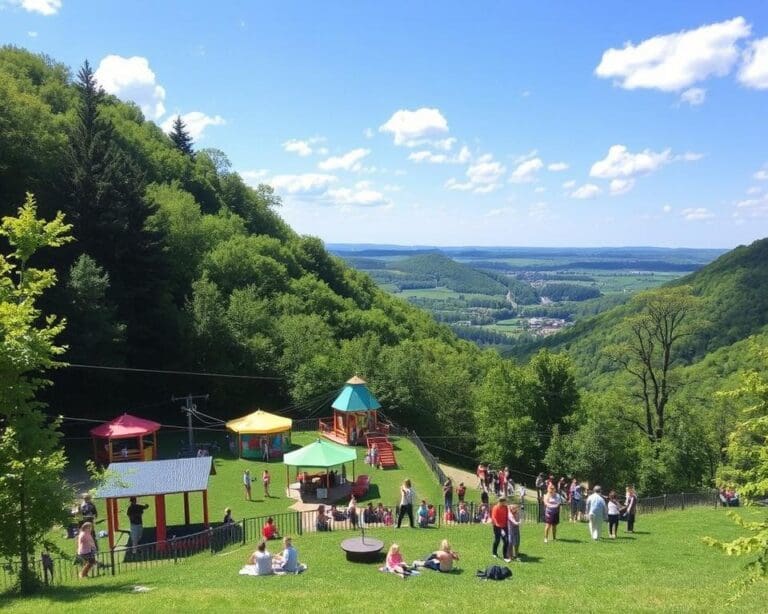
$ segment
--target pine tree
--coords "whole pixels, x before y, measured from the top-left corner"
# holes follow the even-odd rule
[[[173,142],[175,147],[185,155],[190,157],[194,157],[193,140],[186,129],[186,125],[179,114],[174,121],[172,129],[169,136]]]

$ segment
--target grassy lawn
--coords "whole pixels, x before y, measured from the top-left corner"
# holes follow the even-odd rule
[[[299,576],[256,578],[237,575],[253,544],[218,555],[203,554],[182,563],[89,580],[57,589],[28,600],[0,598],[0,610],[15,612],[105,610],[139,612],[186,611],[358,612],[365,610],[404,612],[419,607],[437,606],[455,611],[487,611],[509,607],[531,611],[626,611],[707,612],[719,607],[731,590],[727,583],[738,576],[744,561],[727,557],[701,543],[702,534],[731,539],[738,531],[720,509],[698,508],[639,517],[635,535],[620,535],[617,541],[590,542],[585,525],[562,524],[558,542],[543,544],[541,526],[532,523],[522,528],[522,548],[526,562],[512,564],[513,578],[504,582],[484,582],[475,578],[474,571],[493,562],[489,554],[491,531],[486,524],[437,529],[382,529],[372,532],[389,544],[395,539],[408,559],[419,558],[436,548],[440,539],[447,536],[461,555],[459,572],[447,576],[424,570],[420,576],[404,580],[377,571],[377,565],[346,563],[338,544],[349,532],[304,535],[296,540],[301,560],[310,567],[306,573]],[[761,584],[729,610],[758,612],[768,595],[768,586]],[[133,592],[136,585],[150,589],[145,592]]]

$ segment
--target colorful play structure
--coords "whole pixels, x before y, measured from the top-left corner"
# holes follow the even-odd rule
[[[377,446],[379,463],[382,468],[397,467],[392,445],[388,438],[389,425],[381,420],[377,411],[382,407],[367,387],[365,380],[355,375],[345,383],[344,387],[332,404],[333,417],[319,419],[319,430],[322,436],[341,445],[365,445],[370,449],[373,445]]]
[[[93,443],[94,457],[95,461],[104,465],[116,462],[144,461],[157,459],[158,452],[157,437],[157,431],[162,427],[159,423],[125,413],[112,420],[90,430]],[[144,440],[150,436],[152,440]]]
[[[284,453],[290,448],[292,423],[291,419],[269,413],[262,410],[258,410],[243,417],[231,420],[226,423],[227,428],[237,434],[237,452],[240,457],[250,459],[268,460],[283,457]]]

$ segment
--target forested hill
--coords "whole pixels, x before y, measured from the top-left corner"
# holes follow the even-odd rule
[[[689,286],[694,294],[702,299],[701,307],[693,316],[699,321],[693,334],[681,341],[678,363],[693,364],[716,350],[726,349],[733,344],[750,336],[763,332],[768,324],[768,238],[753,242],[751,245],[738,247],[697,271],[672,282],[669,287]],[[580,368],[580,372],[593,381],[596,374],[608,372],[611,367],[601,349],[616,340],[627,319],[640,310],[639,301],[632,301],[587,320],[583,320],[564,332],[551,336],[525,348],[518,348],[518,357],[523,358],[544,347],[554,350],[566,350]],[[597,378],[607,383],[611,380]]]
[[[132,409],[179,423],[178,403],[170,404],[171,396],[192,392],[210,395],[205,410],[228,419],[258,406],[275,409],[290,407],[294,418],[325,415],[330,397],[355,372],[369,378],[391,417],[407,425],[436,430],[468,427],[469,415],[457,421],[453,415],[478,377],[478,351],[414,307],[377,289],[373,282],[328,253],[318,238],[297,235],[279,216],[280,201],[269,186],[249,187],[233,169],[223,151],[195,148],[182,124],[169,137],[134,105],[104,94],[87,65],[75,75],[64,65],[17,48],[0,48],[0,215],[14,215],[28,191],[35,194],[41,215],[49,218],[60,209],[74,226],[75,243],[44,256],[50,260],[36,264],[56,267],[59,283],[44,309],[67,318],[65,361],[79,365],[163,369],[241,375],[263,379],[179,376],[108,372],[77,366],[57,372],[49,401],[55,413],[85,417],[112,417],[118,412]],[[464,389],[447,405],[431,397],[427,387],[451,390],[454,385]],[[452,373],[455,384],[441,385]],[[411,387],[421,386],[417,400]]]
[[[434,253],[417,255],[404,259],[395,261],[388,264],[389,269],[406,273],[416,277],[420,277],[438,287],[442,286],[460,293],[476,293],[503,296],[507,291],[507,287],[491,276],[458,262],[443,254],[436,252]]]

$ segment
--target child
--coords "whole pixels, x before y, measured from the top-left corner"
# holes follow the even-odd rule
[[[459,523],[468,523],[470,518],[469,512],[466,505],[466,502],[463,501],[459,503],[457,518]]]
[[[400,553],[398,544],[393,543],[388,552],[386,558],[386,567],[387,571],[398,574],[404,579],[411,573],[404,561],[401,553]]]
[[[447,507],[444,513],[444,521],[448,523],[452,523],[456,520],[455,519],[454,513],[452,507]]]
[[[252,482],[249,470],[245,470],[243,476],[243,483],[245,492],[245,496],[246,500],[251,501],[251,486]]]
[[[616,539],[621,509],[615,490],[611,490],[609,493],[607,507],[609,527],[609,535],[611,539]]]
[[[460,482],[458,487],[457,490],[458,501],[460,502],[464,502],[465,498],[466,490],[466,488],[463,482]]]
[[[279,533],[277,528],[272,517],[269,517],[267,521],[262,530],[262,535],[265,540],[279,539]]]
[[[271,482],[271,478],[268,470],[265,469],[263,472],[262,479],[265,497],[267,498],[271,498],[269,491],[269,487]]]
[[[478,509],[475,520],[476,522],[485,523],[490,522],[490,516],[489,507],[487,503],[482,503]]]
[[[428,525],[428,510],[426,501],[423,499],[417,513],[418,517],[418,526],[421,528],[426,528]]]
[[[515,560],[519,557],[520,531],[519,506],[513,504],[508,507],[508,549],[507,558]]]
[[[383,521],[384,525],[388,527],[393,525],[393,516],[391,510],[387,507],[388,508],[384,508],[383,517]]]
[[[427,520],[428,524],[435,524],[436,520],[436,509],[433,504],[429,504],[427,507]]]

